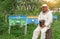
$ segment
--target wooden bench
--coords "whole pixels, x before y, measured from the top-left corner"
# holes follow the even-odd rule
[[[46,39],[52,39],[52,29],[51,28],[47,30],[46,35]]]

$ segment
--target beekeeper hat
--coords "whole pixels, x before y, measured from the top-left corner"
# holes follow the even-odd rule
[[[48,7],[47,4],[43,4],[42,7],[44,6]]]

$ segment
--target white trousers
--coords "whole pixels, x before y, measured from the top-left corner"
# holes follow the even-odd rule
[[[45,38],[46,34],[46,31],[50,28],[46,27],[42,28],[40,26],[36,26],[38,27],[34,30],[32,39],[37,39],[41,31],[41,35],[40,39],[45,39],[46,37]]]

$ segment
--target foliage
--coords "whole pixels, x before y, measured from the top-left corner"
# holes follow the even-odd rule
[[[25,33],[23,32],[24,31],[24,27],[23,28],[21,28],[19,26],[12,27],[12,29],[11,29],[11,34],[10,35],[7,33],[8,32],[8,27],[9,25],[8,25],[8,17],[9,15],[27,15],[28,16],[28,15],[38,15],[41,10],[40,9],[41,8],[41,3],[40,3],[38,1],[36,2],[36,1],[34,2],[33,0],[32,2],[30,0],[27,1],[27,0],[24,1],[24,0],[21,0],[20,4],[22,4],[20,5],[20,8],[17,7],[17,5],[18,3],[17,3],[17,0],[0,0],[0,39],[31,39],[33,31],[36,28],[36,25],[32,24],[31,25],[28,25],[28,32],[27,32],[27,35],[25,37],[23,33]],[[53,29],[53,39],[60,39],[60,35],[59,36],[60,32],[59,30],[60,28],[59,25],[60,25],[60,13],[57,12],[57,15],[58,15],[58,21],[53,23],[52,28]],[[28,10],[27,7],[29,7]],[[23,7],[24,5],[25,7]],[[21,7],[23,7],[22,9]],[[30,7],[32,7],[31,9]],[[57,29],[55,29],[56,27]],[[21,6],[22,5],[22,6]],[[29,7],[30,6],[30,7]]]

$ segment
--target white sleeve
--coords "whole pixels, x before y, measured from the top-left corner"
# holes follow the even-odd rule
[[[43,13],[40,13],[38,17],[38,23],[39,21],[40,19],[41,21],[41,14]]]
[[[38,22],[40,19],[40,14],[38,17]]]
[[[52,23],[53,19],[52,13],[51,12],[48,16],[48,18],[46,22],[45,23],[46,26],[48,26]]]

